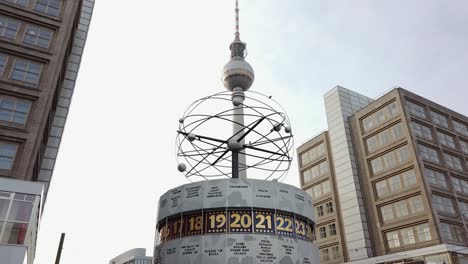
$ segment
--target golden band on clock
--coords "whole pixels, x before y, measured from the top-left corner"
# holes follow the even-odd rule
[[[159,241],[163,242],[178,238],[196,235],[209,234],[247,234],[251,233],[258,234],[265,234],[282,236],[295,238],[307,241],[312,241],[314,229],[314,222],[306,217],[289,212],[266,209],[246,208],[217,208],[213,209],[182,213],[168,217],[159,222],[158,227],[159,237]]]

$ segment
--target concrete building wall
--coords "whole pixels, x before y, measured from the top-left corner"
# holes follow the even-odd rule
[[[337,190],[339,203],[341,207],[342,221],[344,227],[344,235],[349,260],[355,260],[367,258],[373,256],[371,239],[368,224],[363,197],[361,191],[361,186],[357,168],[356,159],[354,155],[353,145],[348,120],[347,119],[374,100],[344,88],[338,86],[325,94],[325,102],[331,149],[335,170]]]
[[[64,66],[64,78],[59,88],[57,107],[53,114],[51,126],[48,132],[47,139],[38,177],[37,181],[45,183],[46,188],[45,193],[47,194],[56,160],[68,113],[80,66],[81,58],[82,58],[92,15],[95,0],[83,0],[80,11],[79,20],[76,21],[76,30],[74,33],[72,43],[69,50],[69,55],[66,60]]]

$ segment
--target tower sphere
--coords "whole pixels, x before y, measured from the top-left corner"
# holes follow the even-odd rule
[[[243,88],[244,91],[246,91],[250,88],[253,83],[255,77],[253,69],[249,63],[245,61],[242,57],[234,57],[224,66],[223,71],[222,80],[227,90],[232,91],[234,88],[239,87]]]

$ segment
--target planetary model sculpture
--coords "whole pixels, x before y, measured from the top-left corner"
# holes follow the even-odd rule
[[[222,80],[227,91],[201,98],[190,105],[179,120],[176,139],[177,169],[193,183],[183,185],[170,190],[160,197],[154,255],[154,264],[191,263],[215,264],[222,263],[292,263],[319,264],[318,248],[312,244],[315,225],[312,199],[307,193],[296,187],[279,182],[287,173],[291,165],[293,148],[293,136],[290,122],[284,110],[272,97],[249,91],[255,78],[253,69],[245,59],[246,44],[240,40],[239,25],[239,8],[236,0],[236,27],[235,40],[230,44],[231,58],[223,70]]]
[[[248,170],[251,178],[264,179],[280,179],[288,172],[292,158],[293,137],[289,121],[284,111],[277,111],[282,108],[271,98],[254,92],[240,93],[233,94],[229,91],[212,95],[198,100],[191,105],[180,120],[176,145],[179,171],[184,172],[187,178],[191,179],[198,177],[205,179],[228,178],[245,178]],[[202,110],[206,109],[214,109],[222,107],[219,112],[211,115]],[[241,96],[242,103],[236,105],[236,96]],[[227,129],[223,131],[222,127],[232,127],[232,130]]]

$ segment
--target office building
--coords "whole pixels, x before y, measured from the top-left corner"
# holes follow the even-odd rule
[[[150,257],[146,256],[146,249],[140,248],[136,248],[131,250],[130,250],[121,254],[110,261],[109,264],[152,264],[152,257]]]
[[[429,263],[433,264],[468,263],[467,231],[468,205],[468,117],[400,88],[396,88],[379,98],[374,100],[341,87],[336,87],[325,95],[328,130],[303,144],[298,149],[299,165],[302,187],[314,197],[314,206],[318,217],[315,235],[323,263]],[[325,214],[328,201],[335,202],[331,216]],[[321,174],[324,160],[330,167]],[[336,231],[330,232],[329,223],[335,223]]]
[[[76,79],[89,27],[95,0],[0,0],[0,259],[7,259],[11,263],[30,263],[34,260],[37,231],[43,206],[46,199]]]

